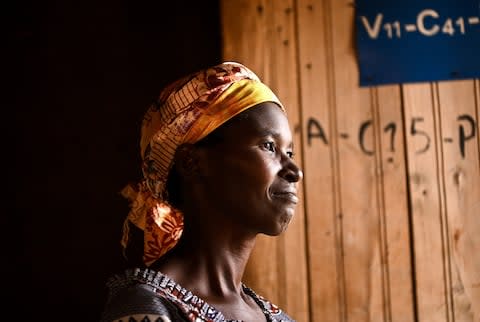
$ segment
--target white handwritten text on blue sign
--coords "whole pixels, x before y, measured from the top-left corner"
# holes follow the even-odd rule
[[[360,74],[360,86],[401,83],[433,81],[474,78],[480,78],[480,0],[405,0],[401,2],[396,0],[356,0],[356,35],[358,58]]]

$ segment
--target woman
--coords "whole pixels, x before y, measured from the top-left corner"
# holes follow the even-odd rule
[[[130,224],[142,229],[144,238],[143,267],[133,268],[111,278],[108,283],[110,292],[101,321],[293,321],[285,313],[242,283],[244,270],[258,234],[278,235],[286,229],[293,215],[297,202],[296,187],[303,174],[293,160],[292,137],[284,107],[272,91],[248,68],[238,63],[226,62],[190,75],[170,85],[162,92],[158,101],[149,108],[143,119],[141,145],[144,180],[137,185],[128,187],[122,192],[130,200],[131,209],[124,226],[123,247],[128,244]]]

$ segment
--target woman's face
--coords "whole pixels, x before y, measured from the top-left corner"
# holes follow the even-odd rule
[[[294,214],[295,207],[298,201],[297,192],[297,183],[302,177],[302,173],[293,160],[292,136],[286,116],[276,104],[268,102],[251,108],[228,122],[216,131],[215,136],[220,137],[219,141],[212,145],[207,147],[208,173],[203,179],[208,189],[208,195],[214,207],[234,221],[236,227],[252,234],[263,233],[270,235],[277,235],[284,231]]]

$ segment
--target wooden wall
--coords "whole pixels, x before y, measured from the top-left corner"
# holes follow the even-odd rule
[[[247,283],[275,302],[299,322],[360,322],[367,321],[480,322],[480,80],[449,81],[359,88],[358,83],[358,68],[355,55],[354,2],[345,0],[221,0],[223,59],[239,61],[250,67],[275,90],[287,107],[295,141],[297,160],[303,168],[305,176],[301,192],[303,200],[288,231],[279,238],[260,238],[248,268]]]

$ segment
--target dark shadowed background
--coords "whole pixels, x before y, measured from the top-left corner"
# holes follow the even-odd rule
[[[6,106],[15,116],[4,119],[8,135],[6,140],[14,143],[14,170],[4,168],[8,178],[13,180],[9,190],[14,192],[13,212],[8,208],[3,236],[7,237],[3,243],[4,254],[11,258],[11,264],[3,260],[7,285],[13,287],[5,295],[20,307],[8,309],[21,320],[58,321],[97,321],[106,295],[104,285],[107,276],[123,265],[119,243],[122,223],[128,211],[127,202],[118,194],[126,183],[139,178],[138,138],[142,114],[164,85],[178,77],[221,61],[221,43],[218,1],[109,1],[53,1],[17,4],[15,11],[8,17],[9,35],[13,51],[12,77],[8,79],[14,98],[13,107]]]

